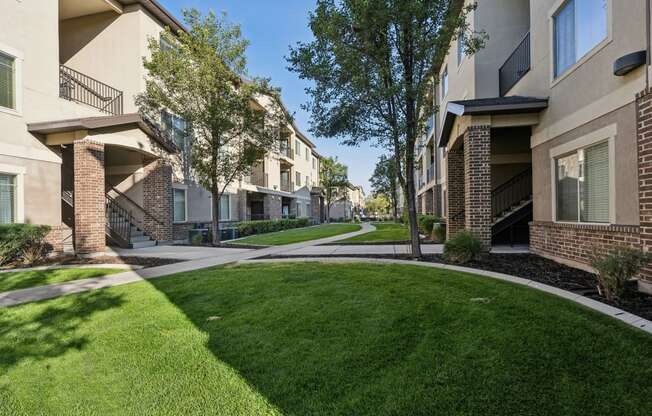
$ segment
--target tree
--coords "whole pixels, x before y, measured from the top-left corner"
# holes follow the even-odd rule
[[[378,214],[384,214],[388,213],[390,206],[390,202],[388,197],[383,193],[378,193],[373,196],[367,199],[365,204],[366,206],[366,210],[374,216]]]
[[[465,17],[474,5],[463,7],[463,0],[317,0],[316,10],[310,15],[310,24],[315,40],[307,43],[298,43],[290,52],[289,65],[301,78],[314,81],[307,90],[310,100],[305,107],[312,113],[311,132],[318,136],[340,138],[344,144],[356,145],[363,141],[372,140],[393,152],[398,180],[405,192],[408,208],[412,253],[414,257],[421,258],[416,210],[415,169],[415,145],[417,138],[425,133],[426,119],[435,109],[432,91],[437,78],[436,70],[446,54],[451,40],[463,35],[466,52],[471,53],[483,45],[484,37],[471,31]]]
[[[398,194],[397,196],[398,185],[395,162],[392,156],[381,155],[375,167],[373,175],[370,179],[370,183],[373,191],[376,194],[386,195],[388,197],[394,219],[397,220],[397,204]]]
[[[266,79],[246,80],[246,63],[245,52],[248,42],[242,38],[239,27],[227,23],[225,15],[218,17],[212,12],[203,17],[197,10],[184,10],[184,19],[189,28],[187,32],[172,33],[168,28],[162,35],[161,41],[153,38],[149,40],[150,58],[144,58],[144,65],[148,72],[144,93],[137,97],[137,102],[144,117],[155,121],[169,113],[185,122],[191,142],[190,149],[190,160],[192,176],[212,194],[212,226],[213,244],[219,244],[220,199],[229,184],[250,172],[251,167],[263,158],[273,145],[278,144],[280,126],[287,122],[287,116],[279,101],[279,91],[271,87]]]
[[[330,222],[330,210],[332,203],[343,197],[346,198],[346,188],[349,184],[348,180],[347,167],[337,161],[337,158],[330,157],[322,159],[320,171],[320,181],[325,193],[326,213],[327,222]]]

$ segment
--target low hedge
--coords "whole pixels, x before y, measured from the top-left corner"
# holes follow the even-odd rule
[[[39,261],[46,255],[48,248],[44,240],[50,230],[50,226],[42,225],[20,224],[4,224],[0,226],[0,265],[16,262],[21,262],[30,264]]]
[[[261,234],[280,231],[290,229],[305,227],[310,225],[310,218],[300,218],[298,219],[265,220],[255,221],[249,221],[241,222],[235,225],[235,228],[237,228],[239,237],[244,237],[257,234]]]
[[[418,216],[418,225],[419,231],[423,234],[428,236],[432,234],[434,224],[441,223],[441,218],[437,216],[433,215],[426,215],[422,214]]]

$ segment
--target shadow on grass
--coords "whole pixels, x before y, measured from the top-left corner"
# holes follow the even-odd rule
[[[63,297],[55,301],[48,301],[28,305],[30,313],[14,313],[14,308],[0,308],[0,341],[0,370],[5,371],[25,360],[41,360],[59,356],[70,350],[82,350],[88,342],[87,338],[76,334],[77,329],[85,322],[91,320],[96,313],[118,307],[124,303],[122,297],[112,294],[107,291],[103,290],[74,296]]]

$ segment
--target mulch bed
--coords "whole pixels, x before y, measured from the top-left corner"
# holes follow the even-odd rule
[[[91,258],[72,256],[63,256],[59,257],[48,258],[40,263],[27,266],[21,264],[11,265],[2,268],[22,268],[42,266],[69,265],[82,265],[105,264],[124,264],[142,266],[146,268],[171,264],[180,262],[185,260],[160,258],[141,257],[129,256],[122,257],[112,256],[89,257]]]
[[[646,319],[652,320],[652,296],[641,293],[631,287],[626,298],[611,302],[599,294],[597,287],[597,280],[594,274],[567,266],[542,257],[531,254],[492,254],[486,255],[477,260],[464,264],[448,262],[439,254],[423,255],[426,262],[454,265],[501,273],[524,278],[566,290],[624,310]],[[340,255],[336,257],[357,258],[363,257],[370,258],[385,258],[411,260],[411,256],[405,255]],[[265,258],[281,258],[304,257],[324,258],[329,256],[269,256]]]

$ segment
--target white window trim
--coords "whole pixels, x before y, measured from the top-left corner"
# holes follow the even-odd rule
[[[444,103],[447,96],[448,96],[449,84],[447,80],[446,87],[448,88],[444,89],[444,75],[445,73],[448,78],[450,77],[450,73],[448,71],[448,65],[445,65],[440,75],[440,95],[441,95],[440,99],[442,103]]]
[[[14,79],[15,109],[8,108],[0,106],[0,112],[16,116],[22,116],[23,92],[23,81],[22,77],[23,69],[24,54],[20,51],[5,44],[0,42],[0,52],[13,58],[14,60]]]
[[[226,197],[228,198],[229,214],[228,218],[224,219],[219,219],[218,217],[218,221],[222,221],[229,222],[233,220],[231,202],[231,194],[227,193],[223,193],[220,198]],[[213,213],[212,214],[213,207],[212,200],[211,202],[211,218]]]
[[[183,224],[188,222],[188,185],[176,184],[174,185],[173,186],[173,193],[175,189],[176,190],[183,190],[184,192],[184,201],[185,205],[184,214],[185,216],[183,221],[174,221],[173,219],[173,224]],[[173,211],[174,209],[174,196],[173,198]],[[173,218],[174,216],[174,211],[173,213]]]
[[[551,188],[552,216],[552,221],[559,224],[590,225],[608,226],[616,223],[616,212],[617,190],[615,184],[616,170],[615,145],[615,141],[617,134],[617,124],[612,124],[586,135],[550,149]],[[609,223],[602,223],[575,221],[557,221],[557,205],[556,160],[560,157],[605,141],[608,141],[609,165]]]
[[[24,223],[25,221],[24,177],[26,173],[26,169],[25,167],[6,164],[0,164],[0,173],[15,176],[15,211],[15,223]]]
[[[607,34],[606,38],[596,45],[561,74],[555,77],[555,54],[556,56],[555,46],[554,17],[557,13],[569,0],[557,0],[548,13],[549,27],[550,75],[550,88],[554,87],[570,75],[613,41],[613,0],[607,0]]]

